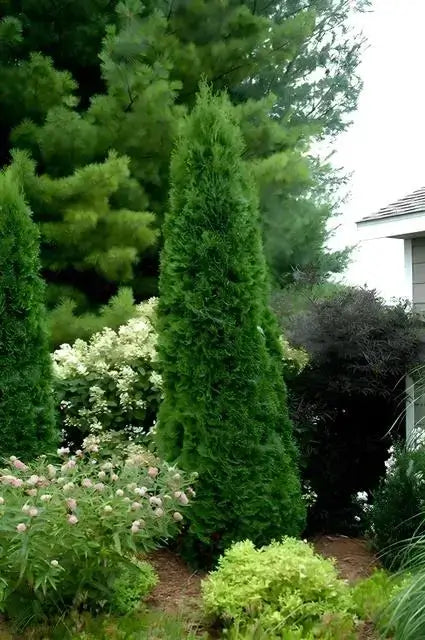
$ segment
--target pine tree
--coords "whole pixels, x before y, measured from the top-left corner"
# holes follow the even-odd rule
[[[242,159],[243,142],[227,98],[213,96],[204,86],[193,111],[185,122],[172,160],[170,213],[166,216],[164,231],[165,241],[161,262],[159,315],[159,353],[164,379],[165,397],[159,412],[158,440],[161,453],[184,469],[198,472],[197,497],[190,510],[190,538],[197,549],[211,554],[210,559],[233,541],[249,538],[259,545],[286,534],[298,535],[303,528],[304,514],[282,374],[282,354],[276,322],[267,305],[268,292],[265,261],[262,246],[257,198],[252,178]]]
[[[181,118],[192,109],[200,78],[205,77],[216,90],[227,90],[242,130],[246,147],[245,156],[252,166],[260,191],[260,205],[268,261],[277,282],[291,281],[295,271],[308,269],[322,277],[345,266],[343,256],[325,250],[329,219],[336,208],[316,198],[317,174],[307,154],[312,140],[323,135],[333,135],[346,128],[350,113],[355,109],[361,84],[357,75],[362,40],[349,27],[352,12],[367,5],[368,0],[201,0],[192,3],[185,0],[77,0],[62,7],[54,0],[25,0],[21,3],[0,0],[5,17],[0,24],[0,158],[6,163],[12,147],[28,151],[35,162],[38,180],[26,185],[27,197],[40,228],[43,274],[48,283],[48,307],[55,309],[53,322],[63,322],[55,334],[72,340],[67,331],[78,315],[87,330],[93,325],[85,320],[94,317],[124,285],[132,288],[136,300],[156,293],[160,231],[167,204],[170,152]],[[105,250],[100,261],[89,259],[98,252],[99,224],[90,236],[85,231],[105,205],[102,195],[93,203],[90,180],[80,183],[76,215],[70,227],[61,192],[64,183],[94,166],[110,181],[109,152],[113,151],[128,170],[105,197],[120,240],[108,242],[108,266],[105,270]],[[121,218],[127,227],[128,211],[155,217],[138,219],[143,228],[144,243],[130,243],[125,228],[121,239]],[[61,247],[58,261],[53,257],[52,222]],[[80,223],[86,241],[78,247],[72,235]],[[121,320],[128,319],[124,308]]]
[[[0,434],[0,454],[4,456],[13,454],[28,459],[47,450],[55,441],[51,363],[47,342],[44,302],[44,284],[39,275],[39,233],[10,170],[0,175]]]

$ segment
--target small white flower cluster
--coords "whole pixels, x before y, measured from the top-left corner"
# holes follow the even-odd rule
[[[360,509],[365,515],[372,509],[372,505],[368,502],[369,498],[367,491],[358,491],[355,497],[354,501]],[[354,519],[356,522],[360,522],[362,518],[358,515],[354,515]]]
[[[318,495],[312,488],[310,482],[306,481],[303,485],[303,492],[302,497],[307,507],[312,507],[315,503],[317,501]]]
[[[125,429],[128,436],[134,439],[141,433],[148,431],[152,425],[147,423],[147,416],[155,414],[161,398],[162,390],[162,378],[155,369],[157,336],[153,323],[157,302],[155,298],[139,305],[137,316],[115,331],[108,328],[93,336],[89,341],[77,340],[72,347],[67,344],[62,345],[53,355],[53,361],[60,412],[65,434],[76,430],[93,433],[118,428]]]

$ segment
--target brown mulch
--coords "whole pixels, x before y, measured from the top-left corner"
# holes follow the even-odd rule
[[[159,581],[152,594],[149,599],[152,606],[168,613],[179,613],[190,608],[199,606],[201,594],[201,581],[205,573],[194,571],[191,570],[180,557],[168,550],[159,550],[149,556],[149,562],[153,565],[157,572],[159,577]]]
[[[376,558],[368,546],[365,540],[343,536],[332,536],[328,535],[316,538],[312,541],[316,551],[325,557],[333,557],[336,561],[341,577],[352,583],[368,577],[372,573],[373,569],[379,566]]]

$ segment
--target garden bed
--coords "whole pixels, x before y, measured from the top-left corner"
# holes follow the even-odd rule
[[[179,556],[167,550],[161,550],[151,555],[149,559],[158,573],[159,581],[149,600],[149,604],[154,608],[168,614],[176,615],[189,621],[191,631],[200,611],[201,581],[205,574],[199,571],[192,571]],[[322,556],[335,558],[341,577],[352,583],[368,577],[378,565],[377,560],[365,540],[343,536],[331,536],[325,535],[313,539],[314,547]],[[359,633],[359,640],[375,640],[376,636],[372,625],[364,624]]]

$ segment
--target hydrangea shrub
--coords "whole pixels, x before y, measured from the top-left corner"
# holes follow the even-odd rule
[[[65,437],[72,442],[79,443],[89,433],[104,430],[124,430],[132,437],[148,431],[154,424],[161,396],[161,378],[155,369],[157,335],[153,323],[157,300],[152,299],[137,306],[137,316],[117,330],[107,329],[93,335],[89,341],[77,340],[73,346],[64,343],[53,355],[56,391]]]
[[[353,605],[349,587],[343,580],[339,579],[333,562],[317,555],[309,544],[292,538],[286,538],[279,542],[274,542],[268,546],[257,549],[251,541],[239,542],[230,547],[219,560],[217,570],[211,573],[202,585],[204,609],[210,620],[230,629],[237,627],[242,632],[255,627],[271,640],[285,638],[351,638],[354,627]]]
[[[122,610],[132,599],[122,575],[132,572],[139,591],[153,583],[152,576],[142,568],[138,571],[136,556],[153,550],[177,534],[193,492],[181,472],[165,463],[161,463],[138,447],[124,457],[106,455],[96,437],[91,436],[84,443],[82,450],[71,456],[67,448],[58,449],[60,461],[50,461],[46,456],[27,466],[13,455],[7,468],[0,471],[0,608],[8,614],[18,616],[29,609],[32,617],[51,611],[81,604],[95,610],[105,606]]]

